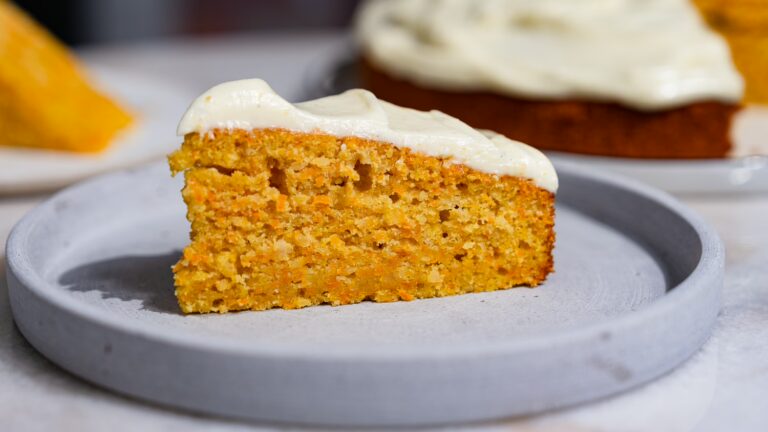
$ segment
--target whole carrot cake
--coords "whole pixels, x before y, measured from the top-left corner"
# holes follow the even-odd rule
[[[479,0],[473,1],[425,0],[371,0],[362,5],[356,26],[362,54],[360,65],[362,85],[387,101],[419,109],[435,108],[461,119],[473,127],[488,128],[543,149],[601,155],[644,158],[723,158],[733,149],[730,132],[733,115],[739,110],[743,91],[743,81],[732,61],[727,43],[705,23],[689,0],[536,0]]]
[[[51,35],[11,3],[0,0],[0,146],[10,146],[40,148],[93,153],[105,149],[117,134],[132,122],[131,116],[111,99],[94,88],[72,54]]]
[[[220,84],[201,95],[184,115],[177,132],[185,137],[181,149],[170,156],[171,170],[185,173],[183,196],[191,225],[191,242],[174,268],[177,299],[184,313],[298,308],[320,304],[343,305],[367,300],[386,302],[504,289],[520,285],[537,286],[553,269],[555,171],[546,157],[536,149],[489,131],[480,132],[441,112],[405,109],[380,100],[366,90],[358,90],[293,105],[280,97],[263,81],[254,79]]]

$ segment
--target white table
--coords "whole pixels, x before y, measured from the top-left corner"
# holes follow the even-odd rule
[[[628,393],[592,404],[539,416],[491,424],[465,426],[465,430],[545,432],[556,431],[768,431],[768,194],[748,196],[689,196],[680,198],[699,212],[719,231],[727,247],[727,270],[722,313],[714,335],[701,351],[683,366],[657,381]],[[153,431],[182,430],[191,431],[286,430],[280,427],[242,423],[192,415],[115,395],[75,378],[47,361],[26,342],[12,323],[7,297],[4,270],[0,263],[0,430],[117,431],[130,430]],[[338,49],[341,39],[339,34],[313,34],[300,36],[249,36],[219,39],[166,41],[128,46],[93,48],[82,53],[92,63],[170,80],[199,92],[218,82],[245,77],[260,77],[269,81],[278,92],[294,99],[299,98],[307,88],[306,83],[323,65],[321,59]],[[0,197],[0,245],[4,245],[7,235],[15,221],[47,195]]]

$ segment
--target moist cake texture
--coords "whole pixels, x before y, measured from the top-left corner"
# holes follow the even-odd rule
[[[106,96],[92,87],[75,59],[68,50],[11,3],[0,1],[0,87],[0,145],[53,149],[77,152],[98,152],[107,147],[117,133],[131,123],[131,116]]]
[[[423,113],[395,107],[375,99],[370,93],[357,90],[295,107],[276,97],[262,81],[250,80],[217,92],[214,88],[195,102],[179,128],[185,137],[181,149],[170,157],[171,171],[186,173],[183,197],[188,206],[192,241],[174,268],[177,299],[184,312],[224,312],[238,310],[291,309],[320,304],[342,305],[368,300],[384,302],[497,290],[519,285],[536,286],[552,271],[555,175],[546,158],[526,145],[514,161],[504,161],[504,146],[525,146],[491,134],[483,135],[440,113]],[[411,148],[443,142],[448,149],[462,138],[466,147],[475,139],[487,152],[500,151],[482,171],[458,160],[479,166],[475,155],[429,155]],[[259,103],[251,122],[231,113],[210,121],[227,106],[241,114],[243,97]],[[338,133],[352,124],[359,128],[356,136]],[[413,127],[420,122],[439,129]],[[285,118],[298,117],[298,124]],[[390,131],[391,140],[381,140]],[[236,107],[226,101],[239,100]]]

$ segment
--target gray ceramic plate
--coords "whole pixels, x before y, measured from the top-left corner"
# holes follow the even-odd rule
[[[180,179],[171,180],[164,164],[108,175],[67,189],[32,211],[16,226],[7,244],[9,295],[16,324],[30,343],[49,359],[82,378],[115,391],[162,404],[205,413],[258,420],[329,425],[415,425],[474,421],[528,414],[588,401],[632,388],[661,375],[683,362],[707,339],[717,314],[723,274],[723,248],[716,234],[688,210],[663,193],[631,182],[590,174],[574,166],[558,165],[562,185],[558,195],[556,271],[542,287],[390,304],[363,303],[358,305],[184,317],[175,304],[170,267],[187,241],[188,229],[179,195]]]

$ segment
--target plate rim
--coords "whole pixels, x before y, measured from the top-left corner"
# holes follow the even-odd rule
[[[589,169],[597,169],[609,172],[675,194],[686,196],[713,196],[734,194],[745,196],[768,193],[768,154],[731,157],[719,159],[652,159],[617,157],[563,152],[550,150],[543,151],[554,163],[577,164]],[[749,180],[742,184],[735,184],[724,182],[709,184],[705,187],[691,187],[679,182],[675,183],[667,180],[656,180],[652,177],[661,173],[665,175],[680,174],[680,170],[698,170],[698,172],[685,172],[690,178],[711,178],[712,171],[721,171],[723,175],[732,174],[737,170],[745,170],[751,172]]]

